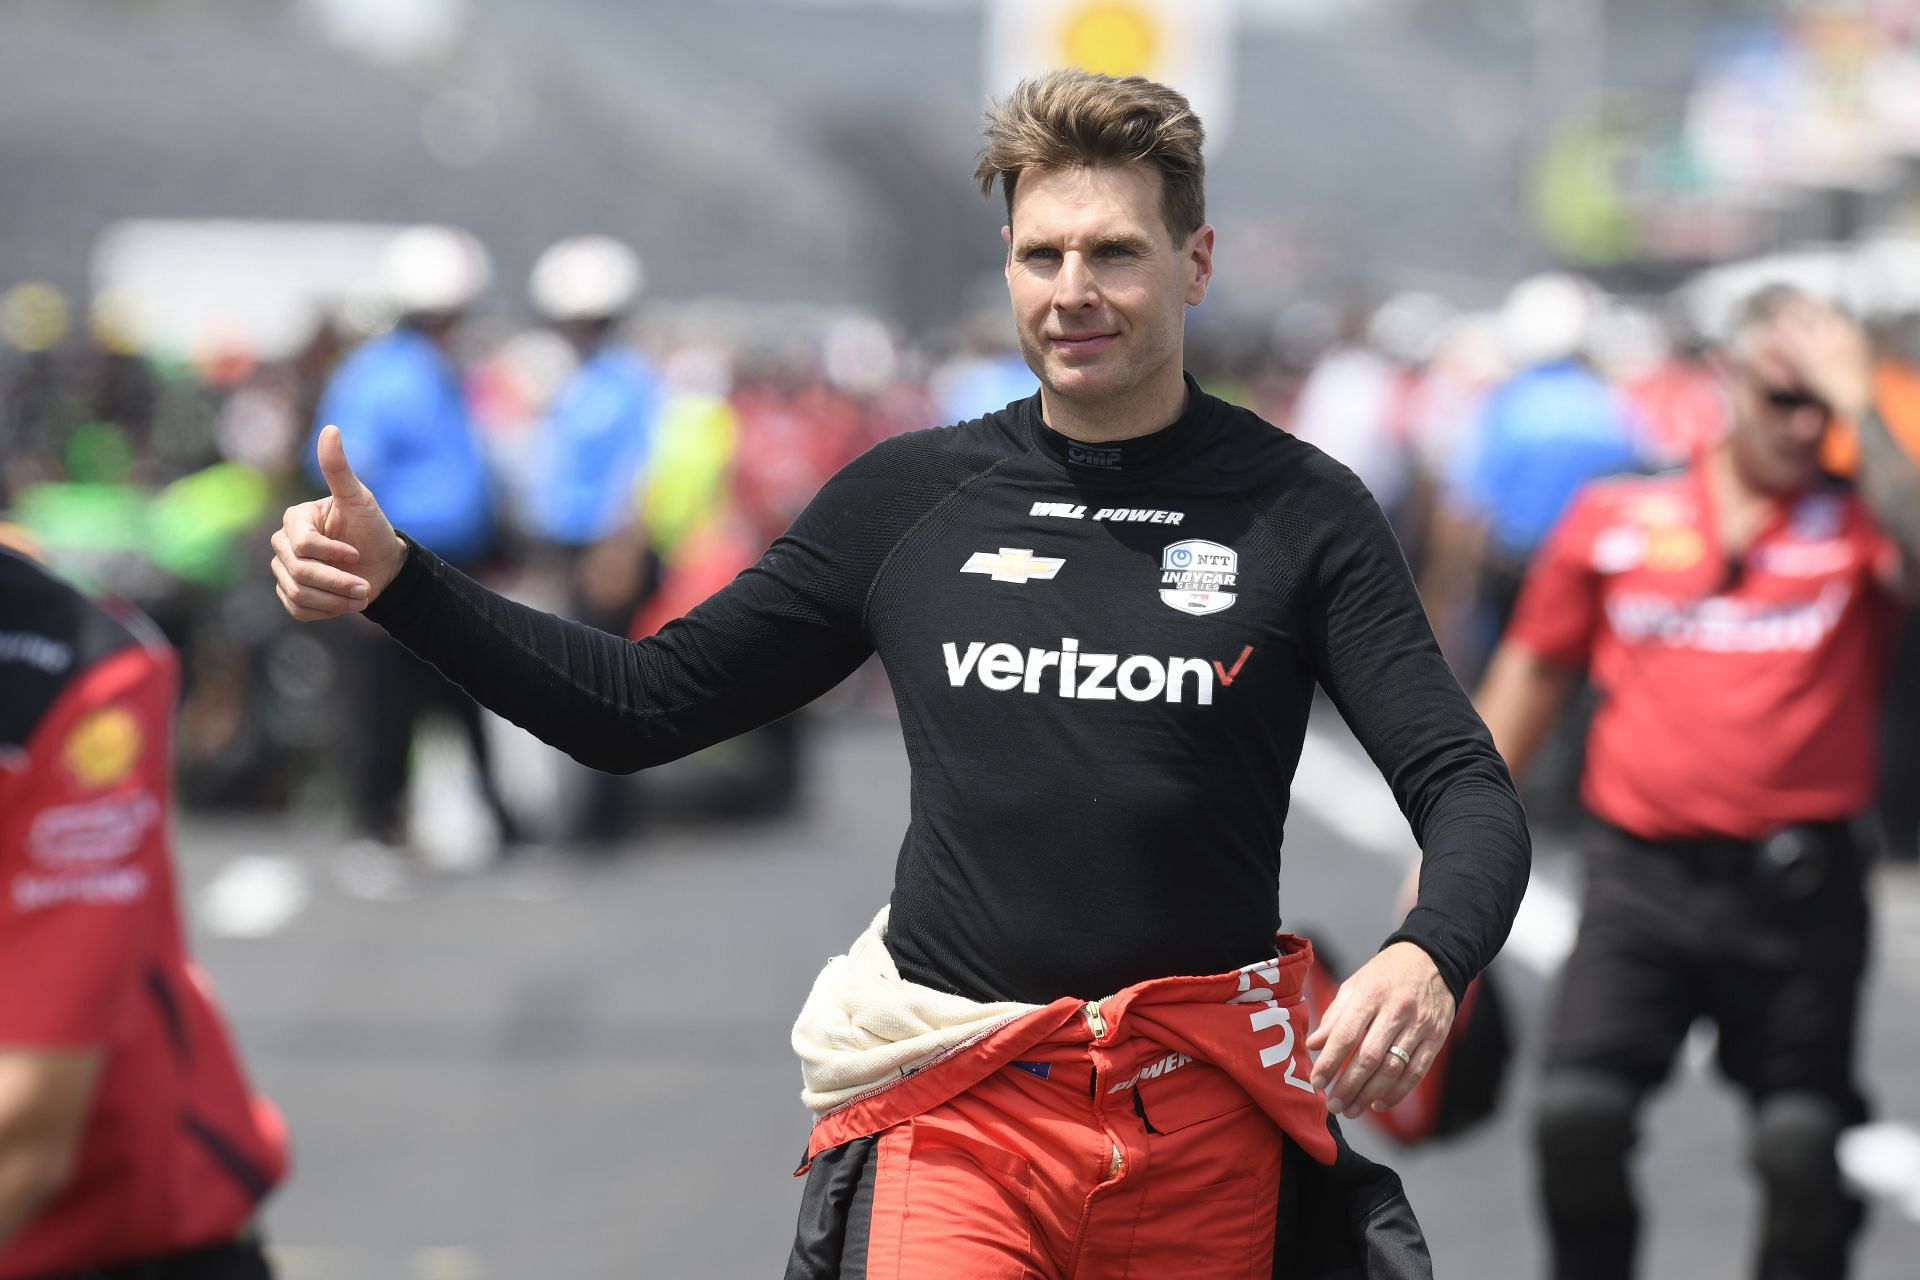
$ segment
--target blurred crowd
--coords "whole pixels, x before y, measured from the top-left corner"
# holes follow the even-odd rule
[[[463,730],[502,843],[529,839],[523,818],[490,779],[488,736],[471,704],[369,626],[293,628],[270,590],[263,541],[285,505],[321,492],[312,443],[321,424],[339,423],[354,467],[408,534],[510,594],[620,634],[644,636],[690,608],[759,556],[831,473],[883,437],[971,417],[1034,391],[1001,313],[958,317],[949,331],[912,341],[877,317],[844,311],[650,300],[638,256],[609,238],[583,235],[551,246],[522,288],[494,279],[485,247],[453,227],[416,227],[394,237],[380,265],[381,308],[321,316],[298,351],[266,361],[232,341],[180,356],[149,350],[124,300],[109,292],[82,303],[30,282],[0,296],[0,503],[69,575],[128,597],[157,619],[186,657],[178,758],[182,799],[201,806],[347,807],[357,835],[386,849],[405,846],[404,791],[420,725],[438,719]],[[1498,306],[1470,310],[1428,291],[1288,309],[1266,325],[1197,317],[1188,362],[1202,383],[1328,451],[1362,477],[1398,529],[1441,643],[1464,684],[1474,684],[1514,603],[1527,562],[1577,487],[1597,475],[1671,467],[1726,430],[1724,395],[1703,334],[1668,300],[1622,300],[1568,274],[1521,280]],[[1920,644],[1910,622],[1887,715],[1884,843],[1895,856],[1916,857]],[[1882,416],[1920,450],[1920,328],[1910,316],[1875,317]],[[777,812],[798,794],[806,752],[800,723],[764,730],[725,806],[731,811]],[[634,796],[625,781],[579,781],[544,834],[588,841],[632,829]],[[1546,822],[1572,817],[1581,731],[1573,723],[1535,771],[1530,811]],[[863,677],[840,697],[884,707],[884,680]],[[1843,475],[1854,463],[1843,428],[1828,440],[1828,466]]]

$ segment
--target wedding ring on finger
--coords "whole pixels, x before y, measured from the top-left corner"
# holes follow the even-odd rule
[[[1411,1066],[1412,1055],[1406,1050],[1399,1046],[1389,1046],[1386,1052],[1394,1058],[1399,1060],[1403,1065]]]

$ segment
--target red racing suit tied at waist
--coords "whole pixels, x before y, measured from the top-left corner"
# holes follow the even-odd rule
[[[1310,1086],[1311,1065],[1303,1045],[1309,1028],[1305,986],[1313,955],[1308,940],[1284,933],[1276,936],[1276,956],[1234,971],[1206,976],[1176,976],[1142,981],[1096,1003],[1068,996],[988,1024],[987,1029],[921,1064],[907,1066],[818,1118],[809,1139],[802,1175],[822,1151],[886,1130],[944,1103],[1043,1044],[1087,1044],[1099,1049],[1146,1044],[1169,1055],[1181,1054],[1222,1071],[1316,1162],[1331,1166],[1337,1153],[1323,1098]]]

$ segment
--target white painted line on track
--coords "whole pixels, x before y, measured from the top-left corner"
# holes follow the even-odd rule
[[[1879,1122],[1850,1129],[1840,1137],[1837,1154],[1843,1174],[1856,1193],[1871,1198],[1889,1201],[1910,1220],[1920,1221],[1920,1132],[1908,1125],[1895,1122]]]
[[[401,1254],[385,1253],[374,1254],[363,1250],[321,1246],[270,1244],[266,1249],[278,1274],[286,1280],[361,1280],[369,1274],[403,1275],[406,1280],[485,1280],[487,1269],[481,1253],[463,1246],[440,1246],[410,1249]]]
[[[409,1272],[410,1280],[480,1280],[486,1270],[479,1255],[471,1250],[455,1245],[419,1250],[413,1255]]]
[[[1916,881],[1910,869],[1884,869],[1875,887],[1874,907],[1875,919],[1875,966],[1886,979],[1910,991],[1920,989],[1920,881]]]
[[[1309,727],[1292,790],[1292,802],[1308,810],[1314,819],[1363,851],[1404,870],[1419,858],[1419,848],[1389,789],[1370,761],[1342,749],[1326,734]],[[1577,904],[1564,890],[1535,875],[1529,886],[1503,953],[1543,976],[1557,971],[1571,949],[1578,921]]]
[[[310,898],[307,872],[300,862],[289,855],[247,854],[229,860],[199,894],[195,904],[197,917],[210,935],[228,938],[263,938],[282,931],[304,910]]]

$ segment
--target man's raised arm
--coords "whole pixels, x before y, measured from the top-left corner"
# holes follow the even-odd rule
[[[710,600],[648,640],[635,642],[517,604],[481,586],[394,530],[372,493],[354,476],[335,426],[320,433],[319,456],[328,496],[289,508],[273,541],[276,592],[291,615],[306,622],[362,611],[486,706],[591,767],[623,773],[671,760],[781,717],[805,705],[851,673],[870,652],[861,617],[870,566],[841,552],[870,483],[850,467],[795,524],[757,563]]]

